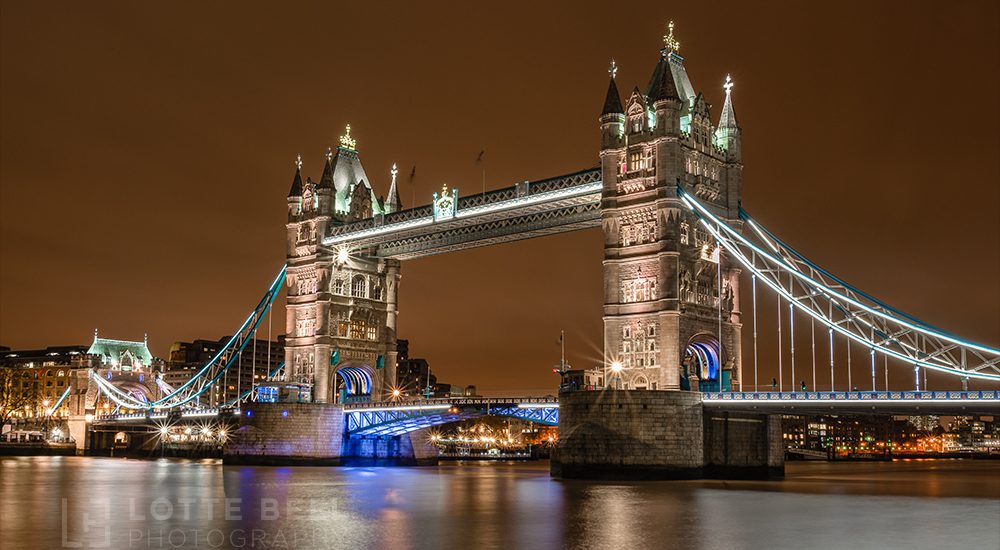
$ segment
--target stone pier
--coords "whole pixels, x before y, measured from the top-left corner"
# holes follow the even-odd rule
[[[437,448],[429,442],[425,429],[398,436],[346,436],[344,412],[341,405],[322,403],[249,403],[240,418],[240,425],[224,448],[224,464],[288,465],[311,465],[328,466],[360,464],[409,466],[408,465],[437,465]]]
[[[686,479],[708,477],[733,478],[773,478],[783,476],[783,450],[781,444],[780,420],[767,415],[706,412],[697,392],[629,390],[605,390],[590,392],[568,392],[560,394],[560,413],[559,440],[551,461],[551,472],[554,477],[593,479]]]
[[[340,465],[344,432],[344,415],[342,406],[323,403],[248,403],[240,418],[240,425],[224,448],[224,464],[288,465]]]

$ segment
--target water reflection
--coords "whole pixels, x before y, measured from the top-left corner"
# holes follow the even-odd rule
[[[449,463],[436,468],[280,468],[224,467],[216,461],[155,460],[145,461],[100,458],[40,457],[0,459],[0,546],[6,549],[56,548],[78,542],[91,547],[107,542],[109,548],[529,548],[786,548],[852,546],[889,548],[1000,547],[1000,462],[922,461],[886,463],[791,463],[784,482],[732,482],[706,481],[623,483],[550,480],[545,463]]]

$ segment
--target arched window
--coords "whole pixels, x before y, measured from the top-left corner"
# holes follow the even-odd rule
[[[353,278],[352,284],[352,296],[356,298],[366,298],[366,282],[364,276],[358,275]]]
[[[371,296],[372,300],[383,300],[383,290],[380,283],[376,282],[372,289]]]
[[[339,279],[334,280],[333,285],[333,293],[340,295],[345,294],[345,280],[337,278]]]

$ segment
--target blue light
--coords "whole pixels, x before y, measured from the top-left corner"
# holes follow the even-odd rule
[[[289,416],[288,415],[287,409],[282,411],[282,416],[285,417]]]
[[[245,415],[249,417],[252,416],[252,412],[251,410],[247,410]]]

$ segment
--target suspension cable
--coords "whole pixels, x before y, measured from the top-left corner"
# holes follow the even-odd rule
[[[792,392],[796,391],[797,386],[795,380],[795,356],[794,333],[794,305],[789,302],[789,320],[790,334],[789,338],[790,348],[790,358],[791,382]]]
[[[816,352],[815,329],[815,320],[810,316],[811,326],[811,344],[812,366],[812,385],[813,391],[818,391],[817,383],[816,370]]]
[[[847,372],[848,380],[847,391],[853,391],[852,380],[852,371],[851,348],[851,342],[848,338],[847,345],[847,364],[848,368]]]
[[[876,356],[875,349],[871,347],[870,352],[871,365],[872,385],[872,391],[875,392],[876,390]]]
[[[835,391],[834,362],[834,346],[833,329],[828,327],[829,337],[829,354],[830,370],[831,392]],[[829,306],[830,310],[830,318],[832,318],[832,301]]]
[[[883,354],[884,362],[885,387],[886,392],[890,391],[889,386],[888,362],[888,356],[885,354]]]
[[[754,361],[754,391],[758,393],[758,353],[757,330],[757,313],[756,274],[752,274],[752,281],[753,313],[753,339]]]
[[[722,243],[717,241],[717,255],[718,259],[717,268],[717,288],[718,324],[719,358],[721,364],[724,347],[722,331],[722,280],[721,274],[722,252]],[[720,364],[718,370],[718,392],[724,391],[723,385],[724,373],[724,365]]]
[[[268,316],[268,332],[267,355],[267,371],[269,376],[272,370],[271,365],[271,344],[272,338],[271,325],[271,321],[272,311],[269,307]]]
[[[783,376],[782,349],[781,311],[781,297],[779,293],[777,296],[777,309],[776,307],[778,330],[777,329],[778,341],[778,364],[779,368],[778,385],[778,391],[782,392]]]

